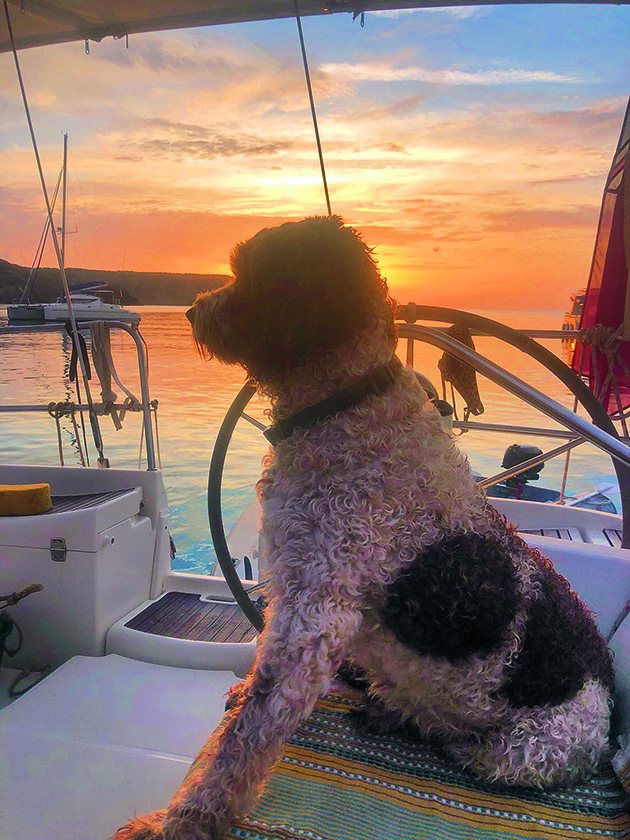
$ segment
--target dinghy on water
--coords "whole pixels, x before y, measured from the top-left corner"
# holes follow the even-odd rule
[[[172,572],[167,500],[156,458],[145,352],[138,330],[116,321],[104,328],[125,331],[137,344],[142,396],[136,408],[142,412],[148,470],[108,469],[98,423],[100,404],[92,399],[84,370],[85,403],[77,409],[88,413],[101,468],[0,465],[0,485],[50,485],[52,509],[13,516],[0,522],[0,594],[1,639],[13,656],[2,660],[0,680],[8,706],[0,714],[0,834],[7,840],[103,840],[135,814],[167,805],[206,739],[223,714],[225,692],[246,673],[254,659],[257,633],[263,623],[264,557],[252,580],[244,584],[235,573],[235,542],[226,542],[221,517],[221,477],[231,434],[254,389],[243,388],[221,426],[212,461],[208,501],[213,536],[224,577]],[[357,736],[347,716],[354,694],[338,683],[289,742],[260,805],[237,820],[228,835],[277,840],[299,836],[352,840],[526,837],[629,837],[630,819],[622,790],[609,763],[589,784],[538,793],[484,784],[457,769],[433,745],[413,743],[401,736]],[[593,611],[617,658],[616,772],[627,783],[630,760],[630,660],[630,562],[627,503],[622,518],[613,514],[513,499],[497,499],[496,508],[514,522],[530,544],[545,553]],[[295,9],[279,0],[159,3],[159,10],[126,3],[92,2],[88,16],[83,2],[60,0],[54,10],[19,0],[4,1],[14,9],[17,47],[186,26],[291,16]],[[453,339],[415,323],[426,319],[481,326],[476,316],[454,310],[433,312],[411,305],[399,315],[399,336],[408,342],[407,362],[413,365],[413,341],[425,340],[487,376],[566,426],[570,440],[542,460],[589,439],[614,457],[623,478],[630,468],[630,451],[579,389],[579,377],[567,377],[602,431]],[[303,14],[394,7],[397,2],[319,4],[303,0]],[[23,695],[22,667],[43,674],[47,665],[55,670]],[[80,341],[70,290],[66,291],[76,344]],[[17,631],[8,636],[12,621],[20,628],[24,646],[15,652]],[[539,346],[521,334],[522,343],[535,357]],[[499,335],[519,346],[519,339],[506,330]],[[249,519],[250,545],[258,545]],[[0,50],[9,48],[0,30]]]

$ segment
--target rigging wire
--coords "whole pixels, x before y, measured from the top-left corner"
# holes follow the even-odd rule
[[[3,4],[9,37],[19,85],[32,144],[49,221],[50,231],[61,276],[62,285],[66,298],[73,337],[79,348],[79,333],[73,308],[66,274],[47,190],[37,143],[16,48],[10,17],[7,0],[3,0]],[[85,390],[94,442],[99,456],[98,461],[100,466],[110,466],[104,455],[102,438],[90,390],[85,362],[82,353],[78,351],[78,357]]]
[[[298,0],[294,0],[295,13],[301,49],[304,68],[311,111],[317,147],[326,203],[328,215],[331,217],[332,213],[324,161],[319,132],[316,112],[307,57],[298,4]]]

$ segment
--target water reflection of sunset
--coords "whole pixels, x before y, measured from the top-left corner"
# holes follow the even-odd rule
[[[214,558],[208,528],[206,502],[207,475],[212,449],[221,420],[246,379],[241,369],[203,360],[195,350],[184,307],[142,307],[141,331],[149,347],[151,397],[158,400],[160,450],[174,536],[178,551],[176,566],[181,571],[207,571]],[[46,403],[74,398],[74,386],[66,381],[71,345],[58,333],[0,336],[0,404]],[[242,420],[238,425],[228,454],[223,489],[224,514],[228,530],[254,496],[254,489],[268,445],[258,430]],[[59,464],[55,421],[45,413],[1,414],[0,433],[0,463]],[[477,350],[570,408],[574,398],[555,377],[523,353],[492,338],[475,337]],[[498,472],[505,449],[513,443],[533,443],[546,451],[558,443],[551,439],[474,431],[457,439],[477,472],[487,476]],[[485,378],[479,376],[479,387],[486,411],[482,419],[488,422],[549,428],[554,424],[534,409],[522,404]],[[115,468],[137,468],[140,436],[140,415],[128,414],[119,433],[108,416],[100,418],[106,454]],[[595,482],[614,478],[611,460],[588,444],[572,452],[569,492],[592,491]],[[134,344],[125,334],[113,333],[111,346],[122,383],[137,395],[139,388]],[[485,313],[517,327],[557,328],[563,313]],[[425,344],[415,346],[415,365],[440,388],[437,361],[441,353]],[[564,459],[558,458],[546,464],[539,485],[560,488]],[[79,464],[70,419],[62,419],[62,438],[67,464]],[[266,425],[265,402],[256,397],[246,411]],[[559,352],[559,342],[546,341],[548,348]],[[93,395],[98,399],[98,385],[93,381]],[[398,352],[404,359],[403,341]],[[0,323],[6,311],[0,309]]]
[[[395,16],[368,13],[364,30],[347,15],[304,20],[333,209],[363,231],[397,297],[465,307],[560,308],[587,277],[603,184],[619,130],[627,88],[628,8],[552,6],[426,10]],[[21,59],[48,180],[53,182],[60,164],[62,130],[70,133],[70,185],[68,227],[79,232],[68,239],[68,264],[90,268],[209,273],[226,272],[230,247],[265,226],[325,210],[293,20],[131,37],[130,49],[109,39],[93,46],[90,57],[76,44],[23,51]],[[29,265],[43,221],[43,206],[9,55],[0,57],[4,97],[0,157],[2,258]]]

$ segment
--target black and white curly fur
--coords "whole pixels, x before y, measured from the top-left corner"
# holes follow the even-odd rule
[[[589,612],[541,554],[527,546],[478,490],[468,466],[412,372],[403,369],[390,389],[310,428],[299,428],[270,454],[259,486],[270,577],[265,625],[254,669],[233,695],[230,716],[216,737],[213,760],[199,770],[169,809],[130,824],[117,837],[198,840],[215,836],[235,815],[249,808],[290,734],[306,718],[345,660],[366,674],[368,701],[362,712],[373,728],[405,727],[441,737],[450,753],[479,776],[511,785],[546,786],[586,777],[595,769],[607,745],[612,671],[609,654]],[[282,419],[353,383],[391,358],[396,344],[393,303],[371,253],[358,234],[336,217],[316,217],[264,230],[235,249],[232,260],[234,282],[197,298],[191,317],[196,343],[207,355],[242,367],[272,399],[274,419]]]

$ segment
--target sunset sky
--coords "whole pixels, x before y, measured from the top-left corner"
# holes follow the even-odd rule
[[[586,285],[604,182],[615,148],[630,87],[630,6],[498,6],[366,14],[364,28],[348,14],[303,19],[333,209],[365,234],[397,299],[470,308],[564,309],[569,293]],[[106,39],[85,56],[82,43],[22,51],[19,55],[50,190],[61,165],[62,132],[70,133],[68,231],[67,265],[87,268],[210,273],[228,271],[228,253],[233,244],[272,224],[326,212],[294,20],[285,20],[131,36],[128,43]],[[44,208],[11,55],[0,55],[0,258],[30,266],[44,220]],[[55,264],[51,249],[43,263]]]

